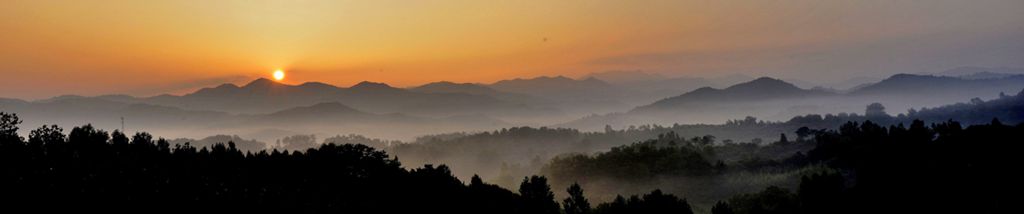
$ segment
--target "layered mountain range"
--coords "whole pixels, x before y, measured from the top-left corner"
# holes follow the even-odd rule
[[[266,141],[290,134],[315,132],[324,134],[353,133],[393,139],[409,139],[419,135],[443,132],[485,130],[513,126],[560,126],[587,130],[645,124],[702,123],[719,123],[748,116],[772,120],[786,120],[794,116],[812,113],[860,112],[869,103],[880,102],[897,114],[911,108],[934,107],[976,98],[994,98],[1003,93],[1015,93],[1024,88],[1024,76],[1007,69],[999,70],[1003,73],[974,69],[975,73],[954,72],[958,75],[900,74],[848,89],[804,88],[783,80],[769,77],[753,78],[742,76],[710,78],[669,77],[630,71],[597,73],[578,79],[561,76],[504,80],[489,84],[438,82],[407,88],[396,88],[383,83],[362,82],[347,88],[317,82],[289,85],[261,78],[244,85],[224,84],[181,95],[163,95],[148,97],[109,95],[89,97],[69,95],[34,101],[0,98],[0,110],[20,114],[28,125],[57,124],[67,127],[89,123],[109,129],[120,129],[123,121],[125,130],[144,130],[182,137],[200,137],[218,134],[237,134]]]

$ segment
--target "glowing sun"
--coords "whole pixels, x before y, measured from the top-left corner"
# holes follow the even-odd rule
[[[279,69],[279,70],[274,71],[273,74],[272,73],[274,79],[280,81],[284,79],[285,75],[284,71]]]

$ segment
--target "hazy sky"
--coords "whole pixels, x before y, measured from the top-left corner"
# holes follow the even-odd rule
[[[815,0],[761,1],[596,1],[592,0],[546,1],[194,1],[92,1],[3,0],[0,13],[0,97],[40,98],[63,94],[91,95],[113,93],[144,95],[184,91],[225,82],[243,83],[256,77],[265,77],[278,68],[288,71],[286,82],[318,81],[344,86],[365,80],[384,82],[397,86],[409,86],[433,81],[490,82],[501,79],[545,75],[581,76],[587,73],[611,70],[641,70],[676,76],[715,76],[732,73],[806,79],[814,81],[833,81],[862,76],[886,76],[892,73],[938,71],[960,66],[993,66],[1024,67],[1024,0],[998,1],[825,1]]]

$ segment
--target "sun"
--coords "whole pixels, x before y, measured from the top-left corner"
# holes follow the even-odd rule
[[[275,80],[280,81],[284,79],[285,75],[284,71],[279,69],[273,72],[273,77]]]

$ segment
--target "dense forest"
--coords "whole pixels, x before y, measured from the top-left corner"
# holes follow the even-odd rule
[[[641,192],[648,189],[659,188],[669,193],[687,196],[696,209],[707,209],[718,201],[737,194],[759,191],[767,187],[776,186],[787,188],[797,188],[800,176],[835,171],[820,164],[807,164],[803,154],[814,148],[813,137],[803,136],[793,140],[784,139],[771,143],[726,143],[716,142],[713,136],[696,137],[687,139],[670,132],[653,139],[618,147],[591,155],[578,153],[558,156],[542,167],[539,173],[551,178],[553,186],[559,187],[577,183],[591,191],[590,197],[600,201],[613,200],[618,194]]]
[[[575,154],[556,158],[542,170],[556,183],[572,182],[597,189],[635,185],[646,186],[659,186],[670,192],[688,196],[696,207],[709,207],[711,213],[867,213],[882,210],[905,213],[1002,213],[1009,210],[1020,197],[1022,186],[1017,181],[1023,177],[1011,170],[1019,163],[1015,154],[1024,149],[1019,139],[1024,125],[1008,126],[995,119],[988,124],[965,127],[958,122],[950,121],[928,125],[918,119],[907,126],[902,124],[883,126],[870,121],[845,123],[836,130],[818,129],[801,129],[802,135],[791,142],[785,135],[771,145],[737,144],[732,143],[713,145],[703,138],[683,139],[668,133],[655,139],[619,147],[594,155]],[[795,183],[786,185],[785,180],[770,176],[779,174],[796,177]],[[748,179],[741,182],[729,182],[737,179]],[[754,191],[759,183],[763,190]]]
[[[327,144],[301,151],[277,151],[241,152],[232,142],[199,148],[186,144],[172,147],[165,139],[155,139],[147,133],[137,133],[130,137],[119,131],[107,132],[88,125],[73,128],[67,136],[58,126],[44,126],[31,131],[27,140],[17,134],[20,119],[16,115],[0,113],[0,192],[4,209],[15,210],[98,212],[168,212],[323,213],[327,212],[386,213],[562,213],[562,205],[555,199],[546,177],[534,176],[523,178],[517,193],[486,183],[476,176],[467,185],[455,177],[447,166],[428,165],[407,170],[395,159],[383,152],[361,144]],[[568,213],[632,213],[662,210],[690,211],[686,200],[656,190],[627,202],[591,205],[582,195],[583,191],[577,187],[567,190],[571,196],[563,201]]]
[[[511,191],[473,177],[468,184],[460,180],[444,165],[405,169],[395,157],[361,144],[327,144],[301,151],[278,151],[241,152],[232,142],[199,148],[187,144],[173,146],[165,139],[155,139],[147,133],[137,133],[130,137],[119,131],[107,132],[88,125],[73,128],[66,136],[58,126],[44,126],[31,131],[27,139],[17,134],[20,121],[16,115],[3,113],[0,117],[0,183],[5,208],[56,211],[67,209],[113,212],[131,212],[142,208],[163,207],[165,212],[284,212],[481,213],[690,213],[694,212],[729,213],[861,213],[882,210],[905,212],[945,212],[1000,213],[1008,211],[1019,198],[1021,175],[1012,171],[1017,162],[1014,154],[1021,150],[1020,138],[1024,125],[1009,126],[997,120],[984,125],[965,126],[952,121],[927,125],[922,121],[886,126],[869,121],[847,123],[836,129],[802,129],[792,142],[783,134],[777,142],[766,146],[729,143],[715,144],[712,136],[685,139],[674,133],[665,133],[654,139],[616,148],[593,156],[582,154],[559,157],[545,166],[545,171],[559,182],[571,182],[562,201],[557,200],[547,176],[529,176],[520,180],[518,191]],[[678,195],[656,189],[591,205],[584,191],[594,178],[609,177],[624,182],[644,182],[657,178],[711,177],[746,171],[767,171],[806,168],[810,166],[828,169],[807,171],[794,187],[771,186],[717,198],[709,210],[691,207],[689,197],[700,198],[708,195]],[[695,180],[676,180],[692,186],[703,185]],[[757,157],[777,157],[769,160],[749,160],[750,154]]]
[[[1008,124],[1024,123],[1024,91],[1015,95],[1002,95],[996,99],[985,101],[974,99],[967,102],[931,108],[911,109],[903,113],[894,113],[878,103],[867,105],[862,113],[814,114],[794,117],[786,121],[765,121],[752,117],[727,121],[722,124],[674,124],[669,126],[653,125],[642,125],[623,127],[607,127],[602,131],[581,131],[576,129],[543,127],[515,127],[475,133],[453,133],[422,136],[411,142],[396,142],[384,143],[380,140],[374,143],[375,147],[385,150],[401,159],[408,164],[446,164],[455,169],[458,177],[467,179],[476,173],[486,180],[507,188],[514,188],[520,177],[540,173],[542,168],[553,158],[569,153],[590,154],[609,151],[613,148],[651,139],[658,139],[660,135],[671,133],[691,139],[696,137],[706,139],[717,145],[734,145],[718,149],[717,157],[729,160],[742,158],[753,164],[769,159],[776,159],[809,149],[813,144],[802,143],[798,137],[804,140],[813,140],[811,130],[835,129],[850,121],[868,121],[885,126],[911,123],[919,119],[928,124],[945,122],[949,120],[961,121],[967,125],[988,123],[993,118],[998,118]],[[779,138],[781,133],[792,137],[789,147],[769,146]],[[760,150],[777,152],[771,154],[767,152],[729,155],[731,151],[757,151],[762,146],[767,146]],[[614,196],[614,192],[605,196],[607,200]],[[648,188],[641,188],[634,191],[644,191]],[[674,142],[684,144],[680,139]],[[793,181],[788,186],[796,186]],[[814,170],[812,166],[805,170]]]

